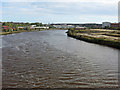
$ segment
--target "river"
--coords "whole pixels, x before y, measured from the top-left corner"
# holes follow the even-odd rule
[[[118,49],[113,48],[96,44],[86,42],[79,40],[77,40],[67,36],[66,31],[67,30],[45,30],[47,31],[28,32],[24,32],[16,34],[3,35],[2,38],[2,81],[3,79],[2,84],[3,88],[117,88],[118,86],[118,53],[120,50]]]

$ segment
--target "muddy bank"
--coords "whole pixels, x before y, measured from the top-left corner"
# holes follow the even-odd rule
[[[84,31],[86,30],[81,30],[73,31],[69,30],[67,33],[68,36],[81,40],[86,41],[92,43],[94,43],[108,46],[120,49],[120,40],[118,36],[119,35],[106,34],[106,32],[110,33],[108,32],[110,31],[103,31],[101,34],[101,31],[95,31],[93,30],[89,31],[91,30],[86,31],[88,30]]]

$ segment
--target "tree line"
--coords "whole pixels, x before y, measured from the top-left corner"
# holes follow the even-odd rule
[[[24,30],[30,30],[30,26],[32,25],[41,26],[45,26],[47,25],[37,22],[33,23],[29,23],[29,22],[24,23],[10,22],[2,22],[3,29],[2,30],[6,32],[16,31],[23,30],[22,28],[17,28],[20,27],[24,27]],[[5,29],[4,27],[7,26],[6,28],[8,29]]]

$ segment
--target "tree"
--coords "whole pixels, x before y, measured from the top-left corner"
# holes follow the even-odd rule
[[[110,27],[109,26],[105,26],[105,29],[110,29]]]
[[[56,28],[54,26],[50,25],[49,28]]]
[[[28,32],[30,30],[29,26],[27,26],[26,29]]]
[[[19,29],[16,25],[15,27],[16,31],[19,31]]]
[[[8,23],[7,22],[3,22],[2,26],[3,25],[4,26],[8,26]]]
[[[36,23],[31,23],[31,25],[42,26],[43,26],[43,24],[38,22],[34,22]]]
[[[7,30],[10,32],[14,31],[10,28]]]

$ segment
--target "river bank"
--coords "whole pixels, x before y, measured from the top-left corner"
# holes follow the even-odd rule
[[[120,49],[120,37],[119,39],[120,35],[120,31],[116,30],[112,30],[98,29],[92,29],[88,30],[68,30],[67,35],[74,38],[85,41],[98,44],[105,45],[116,48]]]
[[[42,31],[47,29],[42,29],[40,30],[22,30],[9,32],[0,32],[0,35],[5,35],[17,33],[25,32],[29,32]]]
[[[5,35],[17,33],[26,32],[33,32],[38,31],[51,30],[64,30],[62,29],[57,28],[53,29],[52,28],[50,29],[46,29],[34,30],[22,30],[9,32],[0,32],[0,35]]]

